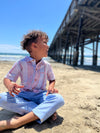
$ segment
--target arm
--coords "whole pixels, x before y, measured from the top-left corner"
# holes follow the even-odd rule
[[[20,91],[18,88],[22,88],[25,86],[20,86],[15,83],[20,75],[21,68],[20,65],[20,61],[16,62],[8,73],[5,77],[3,81],[4,81],[4,84],[8,90],[9,94],[14,97],[15,96],[11,93],[14,93],[18,95]]]
[[[50,93],[58,93],[58,90],[54,88],[55,84],[55,80],[51,80],[53,81],[49,81],[49,85],[48,90],[46,95],[48,95]]]
[[[18,95],[20,91],[18,88],[23,88],[24,86],[17,85],[16,83],[13,83],[10,79],[6,78],[4,78],[4,84],[8,90],[9,94],[14,97],[15,96],[11,93],[14,93]]]

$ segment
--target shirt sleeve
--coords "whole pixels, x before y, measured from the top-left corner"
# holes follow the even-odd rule
[[[55,78],[52,68],[50,64],[48,64],[47,75],[47,80],[50,81],[55,80]]]
[[[20,63],[18,62],[16,62],[11,69],[7,74],[5,77],[6,78],[10,79],[11,81],[16,82],[16,81],[20,75],[21,70],[20,65]]]

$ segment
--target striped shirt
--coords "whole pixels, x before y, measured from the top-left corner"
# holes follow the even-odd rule
[[[34,59],[30,57],[27,56],[23,59],[22,59],[15,63],[13,67],[12,68],[5,77],[9,79],[14,82],[16,82],[19,76],[21,80],[21,85],[25,85],[23,86],[25,87],[20,90],[31,91],[35,92],[33,93],[38,93],[42,91],[46,90],[46,84],[47,80],[50,81],[55,80],[54,74],[52,70],[51,66],[48,62],[43,60],[43,58],[37,65],[35,60],[36,59]]]

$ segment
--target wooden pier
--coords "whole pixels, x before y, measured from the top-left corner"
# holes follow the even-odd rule
[[[91,49],[93,54],[92,58],[93,60],[92,65],[97,66],[98,51],[98,47],[100,40],[100,0],[72,0],[71,4],[61,24],[56,33],[50,46],[49,52],[49,56],[56,60],[56,61],[61,62],[65,64],[69,64],[72,65],[77,66],[79,61],[79,55],[81,55],[80,64],[80,65],[84,65],[84,48],[86,48]],[[87,48],[88,44],[92,44],[93,47],[91,48]]]

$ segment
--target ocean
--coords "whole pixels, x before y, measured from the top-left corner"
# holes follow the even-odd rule
[[[15,62],[19,60],[24,58],[25,56],[29,56],[29,54],[25,54],[17,53],[0,53],[0,61],[14,61]],[[44,58],[44,60],[50,60],[50,57],[46,57],[48,58]]]
[[[30,56],[27,54],[23,54],[19,53],[21,54],[17,53],[0,53],[0,61],[14,61],[14,62],[19,60],[25,57],[26,56]],[[92,56],[86,56],[88,55],[84,56],[84,65],[92,65]],[[98,56],[97,65],[98,66],[100,66],[100,56]],[[44,60],[48,60],[51,58],[49,57],[45,58],[44,59]],[[78,59],[80,60],[80,58]],[[79,62],[80,62],[81,61],[79,61]],[[79,63],[78,62],[78,64],[79,64]]]

